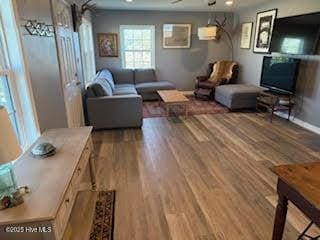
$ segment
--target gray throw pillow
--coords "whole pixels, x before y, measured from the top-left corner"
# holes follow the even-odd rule
[[[153,82],[157,81],[155,71],[154,69],[135,69],[135,84],[150,82]]]
[[[110,85],[113,91],[114,89],[115,91],[115,86],[112,74],[109,70],[105,69],[103,70],[101,70],[99,74],[98,78],[102,78],[106,80]]]
[[[90,84],[87,88],[87,92],[91,94],[89,95],[93,95],[90,93],[92,93],[97,97],[108,96],[112,96],[113,94],[112,88],[111,87],[109,83],[103,78],[96,78],[95,81]]]

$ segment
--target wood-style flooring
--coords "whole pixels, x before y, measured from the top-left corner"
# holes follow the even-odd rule
[[[271,239],[277,194],[275,190],[277,178],[270,170],[273,165],[318,161],[320,156],[319,136],[286,121],[277,119],[271,125],[265,116],[252,113],[228,113],[230,114],[199,115],[186,118],[161,118],[145,119],[142,129],[115,130],[94,132],[93,137],[94,141],[97,167],[98,189],[116,189],[115,228],[115,240],[177,240],[186,240],[190,239],[205,240],[223,239],[232,240]],[[290,205],[284,238],[288,240],[297,239],[298,233],[310,222],[296,208]],[[312,233],[317,233],[319,229],[312,229]]]

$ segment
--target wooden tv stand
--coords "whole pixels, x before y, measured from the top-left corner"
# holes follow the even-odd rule
[[[257,98],[257,102],[256,107],[257,111],[259,111],[261,106],[267,109],[270,113],[270,122],[272,123],[275,111],[276,112],[288,111],[288,118],[286,119],[290,120],[291,113],[294,106],[294,100],[293,95],[289,94],[280,94],[268,91],[264,91],[266,92],[261,92]]]
[[[24,203],[18,206],[0,211],[0,239],[13,240],[23,239],[26,240],[61,240],[65,231],[78,191],[95,188],[95,179],[93,157],[92,159],[93,146],[91,135],[92,127],[84,127],[80,128],[57,129],[44,132],[39,138],[36,143],[43,142],[49,142],[56,146],[57,150],[56,155],[43,159],[34,158],[30,152],[32,147],[23,154],[14,165],[14,169],[18,185],[22,186],[27,185],[32,192],[24,196]]]

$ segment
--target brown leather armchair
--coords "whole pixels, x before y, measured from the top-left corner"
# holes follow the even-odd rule
[[[205,97],[210,99],[214,98],[215,87],[224,84],[235,83],[238,77],[239,66],[236,62],[228,61],[219,61],[212,63],[210,63],[207,72],[206,76],[198,76],[195,83],[195,89],[194,93],[196,97]]]

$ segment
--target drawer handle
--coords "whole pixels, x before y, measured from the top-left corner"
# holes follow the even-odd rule
[[[81,167],[78,167],[77,171],[81,172],[82,168],[81,170]]]
[[[70,199],[68,198],[64,201],[67,203],[71,202],[70,201]]]

